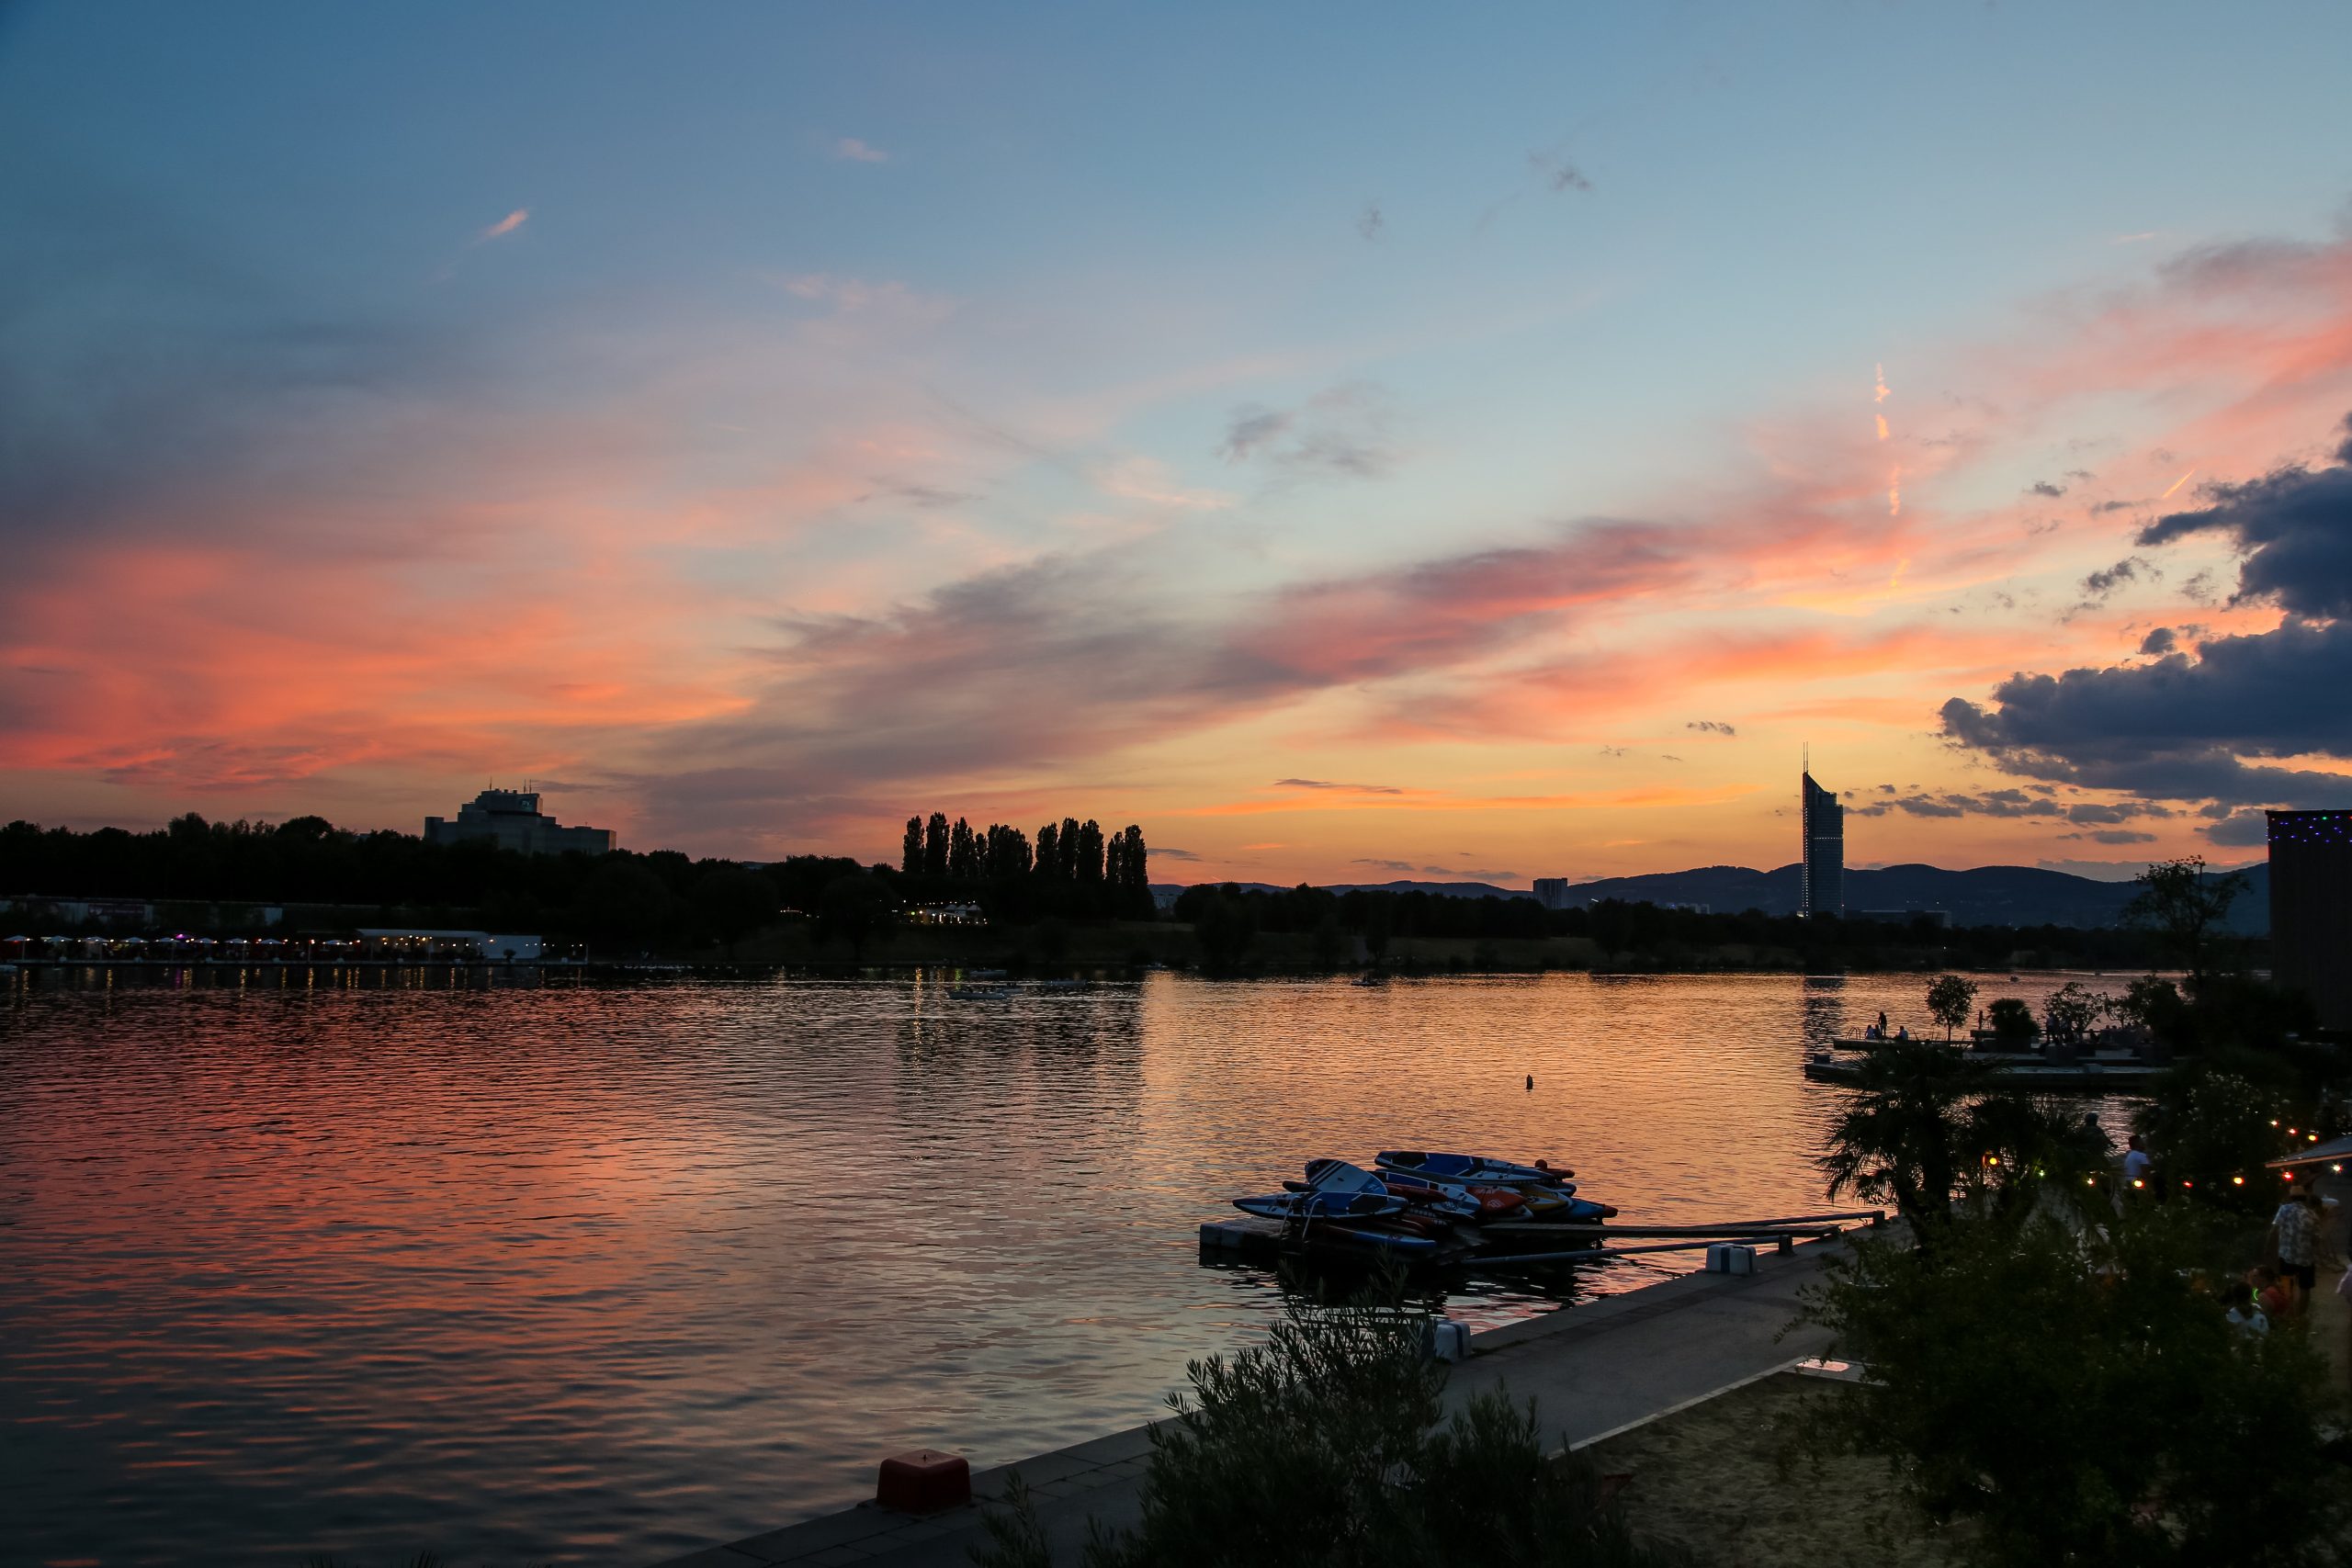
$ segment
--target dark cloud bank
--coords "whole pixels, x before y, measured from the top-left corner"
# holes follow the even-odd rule
[[[2200,535],[2222,535],[2242,557],[2233,601],[2275,603],[2286,615],[2272,631],[2208,639],[2191,652],[2170,627],[2151,632],[2140,647],[2150,662],[2011,676],[1983,705],[1953,697],[1940,710],[1944,734],[2012,774],[2163,800],[2204,802],[2212,841],[2233,845],[2260,842],[2260,816],[2235,807],[2341,805],[2352,787],[2332,773],[2267,765],[2263,759],[2352,755],[2352,421],[2330,465],[2283,468],[2259,479],[2211,489],[2206,507],[2163,516],[2140,531],[2134,543],[2146,549]],[[2084,584],[2094,594],[2136,574],[2129,559]]]

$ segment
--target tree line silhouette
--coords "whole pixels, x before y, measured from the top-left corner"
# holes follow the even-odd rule
[[[1049,917],[1073,922],[1154,917],[1140,828],[1105,838],[1097,823],[1069,820],[1046,829],[1035,852],[1020,830],[994,826],[978,834],[936,816],[939,872],[933,874],[928,830],[922,863],[913,871],[838,856],[797,855],[760,865],[666,851],[531,855],[475,839],[440,845],[398,830],[346,830],[314,814],[282,822],[210,821],[192,811],[154,830],[46,829],[21,819],[0,827],[0,897],[139,900],[160,905],[159,922],[201,930],[215,905],[288,906],[288,929],[322,931],[372,925],[525,931],[628,948],[729,945],[792,912],[848,931],[887,927],[897,905],[978,902],[993,920],[1021,923]],[[27,912],[7,915],[7,934],[42,934],[64,928]]]
[[[1925,916],[1910,922],[1700,911],[1612,899],[1552,910],[1530,897],[1460,897],[1420,891],[1245,888],[1231,883],[1189,886],[1175,901],[1172,917],[1193,926],[1204,964],[1217,970],[1249,969],[1260,962],[1259,935],[1308,935],[1327,964],[1340,964],[1361,942],[1364,954],[1377,963],[1396,939],[1438,938],[1495,942],[1555,938],[1589,938],[1608,960],[1636,967],[1708,967],[1764,958],[1774,965],[1829,970],[1917,961],[1904,956],[1935,953],[1944,964],[1997,969],[2025,953],[2040,963],[2108,968],[2144,964],[2162,955],[2149,931],[2130,927],[1941,927]]]
[[[524,931],[638,948],[734,942],[776,919],[783,908],[816,911],[826,886],[870,873],[848,857],[802,855],[758,866],[666,851],[530,855],[477,839],[439,845],[404,832],[344,830],[320,816],[301,816],[284,822],[212,821],[188,812],[157,830],[46,829],[20,819],[0,829],[0,896],[139,900],[160,904],[164,921],[199,929],[211,904],[288,906],[288,931],[391,925]],[[6,917],[11,933],[40,922],[17,913]]]
[[[1069,818],[1040,827],[1034,844],[1023,829],[1000,823],[976,829],[966,819],[936,812],[909,817],[902,836],[899,877],[910,895],[939,902],[978,901],[993,919],[1018,920],[1045,917],[1087,919],[1151,919],[1156,913],[1150,892],[1148,848],[1138,825],[1108,836],[1096,820]]]

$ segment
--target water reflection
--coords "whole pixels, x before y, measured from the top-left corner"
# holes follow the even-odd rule
[[[957,1001],[944,979],[657,981],[621,986],[498,971],[198,970],[19,979],[0,1000],[0,1479],[14,1549],[31,1559],[237,1563],[323,1549],[370,1561],[428,1546],[456,1560],[634,1562],[742,1535],[860,1494],[877,1454],[928,1442],[1000,1461],[1148,1418],[1189,1358],[1245,1341],[1280,1307],[1271,1274],[1200,1264],[1197,1226],[1321,1156],[1421,1145],[1556,1156],[1629,1219],[1665,1223],[1806,1211],[1821,1195],[1806,1158],[1835,1093],[1800,1078],[1803,1051],[1876,1015],[1921,1022],[1919,977],[1648,976],[1206,983],[1174,976]],[[1487,1323],[1636,1284],[1698,1260],[1671,1255],[1453,1285],[1448,1310]],[[2058,979],[1986,989],[2041,999]]]

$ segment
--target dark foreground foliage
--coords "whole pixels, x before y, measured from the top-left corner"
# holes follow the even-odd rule
[[[2322,1360],[2302,1337],[2282,1325],[2265,1337],[2244,1336],[2225,1322],[2223,1303],[2197,1267],[2211,1240],[2198,1211],[2175,1205],[2133,1211],[2106,1225],[2080,1230],[2045,1215],[2018,1228],[1970,1223],[1953,1228],[1933,1261],[1890,1240],[1864,1240],[1810,1292],[1807,1314],[1837,1331],[1841,1352],[1863,1359],[1871,1376],[1824,1405],[1810,1436],[1829,1448],[1891,1456],[1918,1504],[1938,1521],[1973,1520],[1973,1557],[2001,1568],[2080,1563],[2183,1568],[2195,1564],[2304,1564],[2337,1562],[2327,1544],[2343,1525],[2351,1472],[2322,1438],[2327,1386]]]
[[[1083,1557],[1088,1568],[1158,1568],[1161,1565],[1293,1563],[1306,1568],[1395,1568],[1398,1563],[1456,1562],[1519,1568],[1632,1568],[1657,1561],[1632,1540],[1614,1509],[1601,1503],[1591,1470],[1571,1460],[1547,1461],[1533,1405],[1516,1406],[1500,1392],[1481,1395],[1440,1425],[1443,1366],[1421,1358],[1422,1318],[1401,1311],[1394,1287],[1329,1308],[1295,1297],[1266,1346],[1190,1364],[1191,1397],[1170,1396],[1175,1415],[1155,1431],[1139,1529],[1115,1532],[1095,1528]],[[1008,1509],[990,1511],[991,1550],[975,1554],[983,1568],[1048,1568],[1052,1558],[1032,1499],[1016,1486]]]
[[[2099,1126],[2069,1102],[2001,1089],[1995,1071],[1937,1042],[1884,1044],[1871,1052],[1853,1093],[1847,1097],[1815,1161],[1833,1200],[1850,1194],[1871,1203],[1893,1203],[1909,1225],[1914,1246],[1924,1254],[1934,1254],[1953,1226],[1968,1222],[2017,1224],[2052,1190],[2071,1192],[2087,1176],[2105,1176],[2110,1142]]]

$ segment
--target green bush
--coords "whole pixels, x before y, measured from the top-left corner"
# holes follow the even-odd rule
[[[1084,1556],[1088,1568],[1283,1564],[1307,1568],[1398,1568],[1398,1564],[1473,1562],[1502,1568],[1629,1568],[1655,1561],[1632,1541],[1615,1510],[1602,1505],[1589,1465],[1546,1458],[1533,1405],[1516,1406],[1501,1392],[1484,1393],[1440,1425],[1444,1366],[1422,1359],[1423,1316],[1402,1310],[1395,1283],[1336,1307],[1313,1304],[1295,1293],[1265,1346],[1189,1364],[1190,1397],[1171,1395],[1172,1417],[1155,1428],[1139,1529],[1116,1533],[1095,1529]],[[974,1555],[983,1568],[1048,1568],[1052,1558],[1031,1496],[1017,1484],[987,1521],[993,1546]]]

